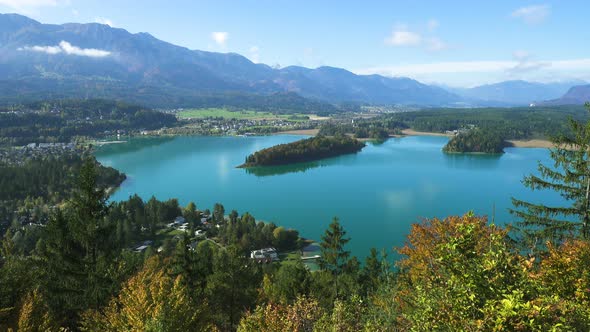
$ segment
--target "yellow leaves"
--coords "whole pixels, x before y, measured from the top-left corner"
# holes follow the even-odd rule
[[[316,323],[324,313],[317,300],[304,297],[300,297],[291,305],[276,304],[272,303],[262,306],[257,307],[253,313],[246,314],[239,324],[238,332],[262,332],[291,331],[295,332],[302,331],[311,331]]]
[[[50,314],[42,296],[37,290],[27,295],[24,300],[20,310],[18,322],[18,331],[28,332],[55,331],[58,329]]]
[[[82,330],[89,331],[101,330],[118,331],[145,331],[155,327],[168,331],[197,331],[206,329],[204,304],[199,306],[190,296],[180,277],[172,280],[156,256],[147,262],[145,267],[125,284],[118,297],[113,299],[103,311],[90,311],[85,313],[83,317]]]

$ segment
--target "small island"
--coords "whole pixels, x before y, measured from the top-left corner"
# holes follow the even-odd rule
[[[261,150],[249,155],[246,159],[244,163],[237,168],[244,168],[266,166],[275,166],[314,161],[326,158],[347,154],[356,153],[365,147],[365,143],[344,135],[332,136],[334,137],[322,136],[318,136],[286,144],[282,144]]]
[[[444,153],[476,153],[497,154],[504,153],[504,148],[506,144],[502,136],[496,132],[488,130],[478,129],[473,129],[466,132],[462,132],[451,138],[447,144],[443,148]]]

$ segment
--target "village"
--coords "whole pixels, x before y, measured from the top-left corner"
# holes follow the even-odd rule
[[[184,235],[190,239],[188,247],[190,251],[195,251],[199,243],[206,241],[210,242],[221,248],[225,248],[216,236],[211,236],[218,233],[219,229],[229,222],[229,216],[224,216],[224,221],[221,223],[215,223],[210,213],[206,212],[200,212],[200,218],[195,225],[191,225],[187,219],[181,215],[165,225],[167,226],[158,233],[172,238],[179,242]],[[267,247],[255,249],[250,251],[248,257],[254,261],[261,264],[266,264],[282,262],[285,263],[291,263],[297,260],[301,260],[311,270],[316,269],[316,261],[321,257],[318,255],[319,249],[316,243],[311,242],[299,250],[293,250],[282,252],[273,247]],[[150,239],[141,241],[128,250],[138,253],[144,253],[148,250],[154,250],[159,253],[166,250],[164,242],[165,237],[159,236],[159,240]]]
[[[225,136],[231,136],[242,135],[247,136],[252,135],[271,134],[277,132],[290,130],[309,129],[317,128],[320,124],[320,121],[315,120],[297,121],[293,121],[285,119],[238,119],[216,118],[205,118],[201,119],[195,119],[187,120],[183,126],[171,128],[165,128],[155,131],[141,131],[141,135],[202,135]]]

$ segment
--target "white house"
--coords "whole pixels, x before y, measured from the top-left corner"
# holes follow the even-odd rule
[[[275,248],[265,248],[263,249],[262,249],[251,251],[250,259],[255,259],[260,262],[261,261],[269,262],[272,261],[279,261],[278,254]]]
[[[179,216],[175,218],[174,223],[178,225],[182,225],[186,223],[186,219],[184,217],[180,216]]]

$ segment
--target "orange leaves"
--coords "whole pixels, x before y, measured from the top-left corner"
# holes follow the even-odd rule
[[[408,241],[404,247],[398,250],[400,254],[405,255],[397,264],[402,270],[406,270],[412,278],[431,275],[437,271],[441,266],[443,259],[455,260],[459,257],[449,257],[449,253],[455,255],[460,254],[464,258],[472,258],[488,251],[492,248],[504,244],[503,240],[507,232],[493,225],[487,225],[487,217],[477,217],[471,214],[467,214],[463,216],[451,216],[442,220],[437,218],[425,220],[420,224],[414,224],[408,237]]]

